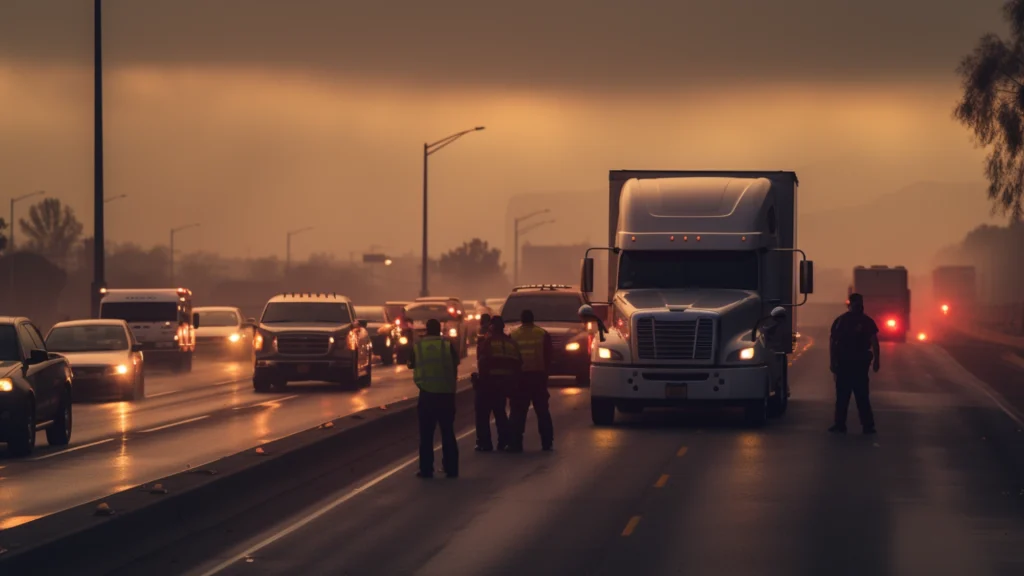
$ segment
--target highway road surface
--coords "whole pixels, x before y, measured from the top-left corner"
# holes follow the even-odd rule
[[[147,399],[137,402],[75,403],[72,443],[64,448],[47,447],[43,433],[39,435],[36,452],[28,459],[13,459],[0,451],[0,530],[10,527],[227,456],[357,411],[398,401],[416,394],[410,371],[404,366],[375,366],[371,388],[354,390],[319,384],[294,384],[281,393],[255,394],[251,382],[251,364],[198,360],[189,375],[175,375],[153,371],[146,376]],[[459,371],[466,375],[476,366],[471,357]]]
[[[620,418],[613,428],[592,427],[586,389],[552,389],[557,450],[541,453],[534,423],[530,421],[525,454],[474,453],[470,429],[462,428],[460,479],[416,480],[411,450],[405,461],[380,463],[379,471],[338,490],[308,510],[293,511],[293,516],[264,518],[265,525],[233,525],[202,533],[202,543],[186,541],[123,570],[123,574],[173,574],[195,565],[194,574],[262,575],[435,574],[442,575],[567,574],[850,575],[1024,575],[1024,428],[1011,403],[954,360],[956,355],[990,368],[1002,387],[1024,385],[1024,364],[991,347],[952,347],[953,355],[931,343],[884,344],[881,373],[872,380],[879,435],[861,436],[852,406],[850,435],[829,435],[833,392],[821,332],[808,330],[792,367],[793,393],[789,415],[763,429],[745,429],[738,414],[652,412]],[[252,417],[239,422],[248,442],[260,436]],[[248,528],[254,533],[242,545],[217,544]],[[314,406],[329,397],[315,394]]]

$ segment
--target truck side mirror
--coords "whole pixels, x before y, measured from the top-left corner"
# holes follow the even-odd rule
[[[800,293],[806,295],[813,294],[814,285],[813,274],[813,261],[807,260],[801,260],[799,268],[799,287]]]
[[[774,320],[780,321],[786,318],[787,314],[786,308],[780,306],[773,309],[770,314],[771,318],[776,319]]]
[[[193,313],[192,316],[192,324],[193,328],[198,329],[200,326],[200,315],[197,313]]]
[[[581,291],[584,293],[592,293],[594,290],[594,258],[584,258],[581,263],[581,278],[580,282],[581,286]]]
[[[578,313],[579,316],[582,320],[590,322],[591,321],[596,323],[598,330],[598,335],[601,342],[605,342],[605,338],[604,334],[607,333],[607,329],[602,319],[597,316],[594,309],[591,305],[584,305],[579,308]]]

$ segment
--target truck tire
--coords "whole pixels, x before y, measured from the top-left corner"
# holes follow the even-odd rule
[[[788,408],[789,387],[788,386],[788,365],[783,365],[783,374],[781,380],[781,384],[775,395],[769,399],[769,408],[770,416],[775,417],[780,417],[785,414]]]
[[[372,386],[372,363],[367,365],[366,372],[363,376],[358,379],[358,388],[368,388]]]
[[[767,423],[768,417],[768,398],[756,401],[749,404],[745,407],[745,419],[748,425],[752,427],[762,427]]]
[[[610,426],[614,424],[616,406],[614,402],[610,400],[598,398],[591,398],[591,414],[594,425],[601,426]]]
[[[253,379],[253,387],[256,393],[262,393],[268,392],[271,390],[273,383],[271,379],[263,375],[258,374],[254,374]]]

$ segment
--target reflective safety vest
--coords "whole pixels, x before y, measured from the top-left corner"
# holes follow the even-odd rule
[[[535,325],[522,325],[512,332],[512,337],[519,347],[523,363],[522,368],[523,372],[544,372],[547,368],[544,355],[544,343],[546,331]]]
[[[488,340],[486,354],[484,361],[488,374],[494,376],[510,376],[520,372],[521,355],[514,341],[507,338],[491,336]]]
[[[416,340],[414,347],[414,381],[421,390],[434,393],[456,393],[456,373],[452,355],[451,344],[439,336],[425,336]]]

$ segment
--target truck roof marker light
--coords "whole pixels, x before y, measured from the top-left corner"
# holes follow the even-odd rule
[[[631,241],[634,242],[636,241],[636,236],[631,236]]]
[[[686,242],[688,241],[688,236],[683,235],[685,236],[683,236],[683,241]]]
[[[745,236],[741,236],[741,242],[745,242],[747,241],[747,237]]]
[[[699,236],[695,236],[697,237],[695,238],[698,243],[701,239],[701,236],[697,235]]]
[[[674,242],[675,238],[675,236],[673,235],[669,237],[669,241],[672,242]]]

